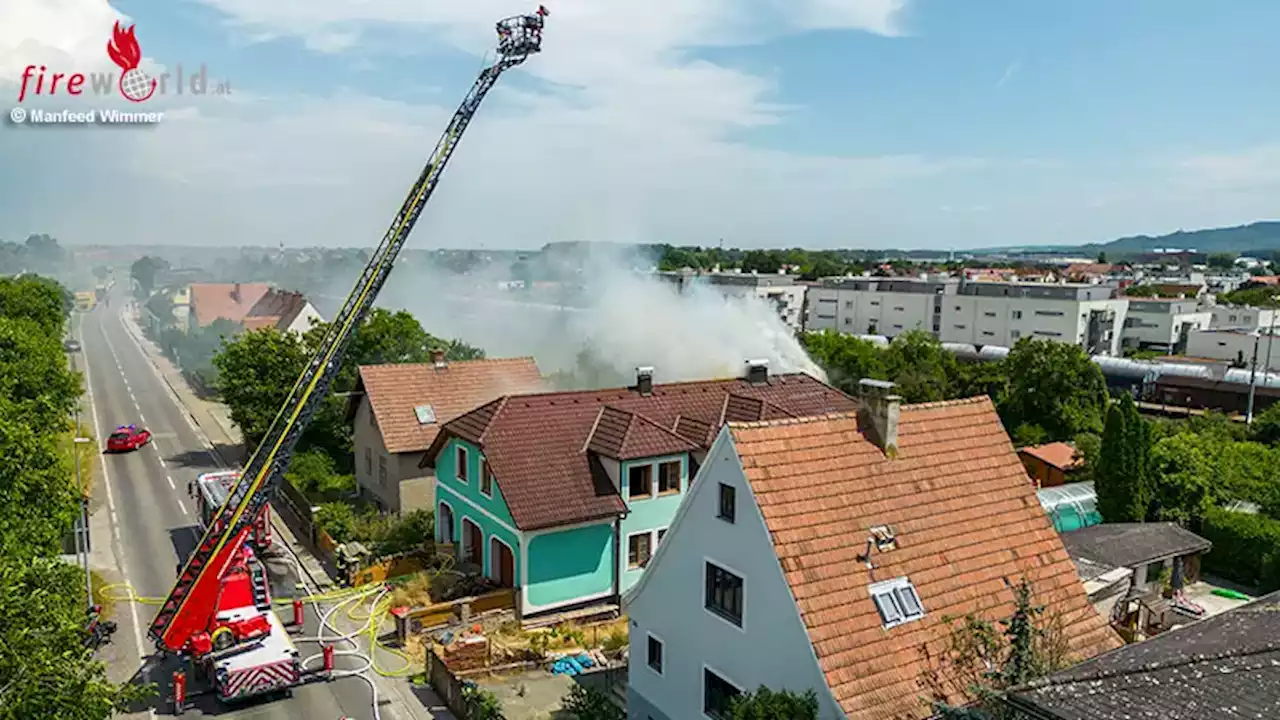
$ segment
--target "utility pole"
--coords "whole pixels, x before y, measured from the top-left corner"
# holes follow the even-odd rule
[[[1276,305],[1280,295],[1272,296],[1272,316],[1268,328],[1268,340],[1264,371],[1264,377],[1268,383],[1271,377],[1270,372],[1273,345],[1276,329],[1276,317],[1280,310]],[[1253,412],[1255,399],[1258,351],[1260,342],[1260,335],[1255,340],[1252,367],[1250,377],[1250,389],[1248,399],[1246,418],[1246,424],[1251,425],[1253,418]]]

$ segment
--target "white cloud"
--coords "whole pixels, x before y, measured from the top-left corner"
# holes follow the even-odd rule
[[[1273,190],[1280,186],[1280,144],[1270,144],[1249,148],[1235,153],[1203,154],[1180,160],[1175,166],[1181,182],[1188,186],[1231,191]]]

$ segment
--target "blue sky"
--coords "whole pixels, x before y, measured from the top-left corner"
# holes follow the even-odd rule
[[[1095,242],[1129,234],[1244,223],[1275,216],[1280,179],[1280,132],[1276,131],[1280,4],[1249,0],[1209,7],[1189,0],[1075,0],[1069,3],[990,0],[655,0],[642,6],[605,0],[564,0],[550,5],[546,53],[502,80],[469,133],[423,222],[414,244],[455,247],[535,247],[551,240],[610,240],[764,246],[962,248],[994,245]],[[146,57],[162,66],[207,64],[212,77],[230,79],[235,98],[163,98],[171,117],[152,129],[31,129],[0,125],[0,154],[20,162],[1,163],[0,238],[46,231],[72,242],[262,243],[364,245],[376,240],[492,43],[492,21],[535,6],[516,0],[263,3],[256,0],[17,0],[0,15],[0,91],[34,58],[77,68],[106,61],[100,50],[116,13],[132,18]],[[144,197],[151,211],[122,225],[101,220]]]

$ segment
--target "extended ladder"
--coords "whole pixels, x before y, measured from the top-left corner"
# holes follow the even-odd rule
[[[147,631],[162,651],[182,652],[192,634],[206,628],[215,604],[220,575],[262,511],[289,462],[296,444],[324,398],[340,367],[345,347],[371,308],[398,255],[480,103],[504,71],[524,62],[530,55],[540,51],[545,8],[539,7],[537,14],[504,19],[497,24],[499,39],[497,60],[485,67],[451,120],[392,223],[324,337],[320,346],[299,378],[218,513],[219,522],[210,522],[200,541],[183,566],[174,585]]]

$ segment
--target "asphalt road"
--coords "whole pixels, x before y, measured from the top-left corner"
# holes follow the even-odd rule
[[[170,589],[180,562],[199,539],[195,503],[186,488],[201,473],[222,469],[142,351],[123,327],[119,298],[80,317],[82,352],[78,364],[86,373],[91,396],[90,410],[102,441],[115,425],[135,423],[152,430],[153,442],[135,452],[103,456],[123,574],[142,597],[164,597]],[[212,697],[191,698],[195,708],[187,710],[186,716],[215,716],[226,718],[337,720],[345,715],[353,720],[374,717],[369,685],[355,677],[297,687],[289,698],[269,699],[237,707],[221,705]],[[139,717],[171,714],[170,677],[178,662],[162,663],[148,657],[155,649],[145,632],[156,609],[151,605],[135,605],[137,617],[123,602],[117,614],[119,629],[113,640],[122,650],[107,656],[117,662],[136,663],[139,656],[145,657],[140,676],[158,684],[161,692],[150,710],[141,707]],[[269,563],[275,597],[293,596],[296,577],[288,564]],[[305,635],[315,637],[320,622],[309,605]],[[299,643],[303,658],[321,651],[317,643]],[[338,668],[353,666],[356,659],[339,657]],[[382,719],[391,720],[390,713],[383,711]]]

